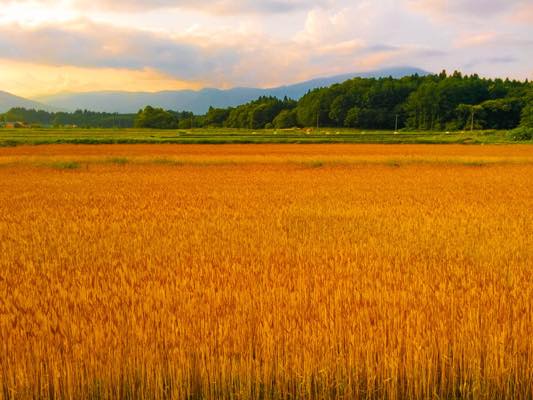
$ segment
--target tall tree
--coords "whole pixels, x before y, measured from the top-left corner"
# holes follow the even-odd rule
[[[533,86],[526,95],[524,100],[525,104],[521,113],[521,120],[520,125],[525,128],[533,128]]]
[[[140,110],[137,115],[135,119],[135,127],[142,128],[165,129],[173,129],[178,128],[178,120],[175,115],[168,111],[166,111],[160,108],[154,108],[150,106],[146,106],[144,110]]]

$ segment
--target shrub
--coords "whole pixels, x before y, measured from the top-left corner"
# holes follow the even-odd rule
[[[509,134],[510,139],[514,141],[528,141],[533,139],[533,128],[531,127],[520,127],[510,131]]]

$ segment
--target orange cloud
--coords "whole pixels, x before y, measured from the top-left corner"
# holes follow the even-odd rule
[[[520,7],[515,10],[515,11],[510,17],[511,22],[517,22],[529,24],[533,24],[533,4],[525,4]]]
[[[467,33],[462,34],[454,43],[456,47],[463,47],[478,46],[487,44],[492,42],[498,38],[497,34],[493,32],[484,32],[480,33],[473,34]]]
[[[0,59],[0,88],[5,91],[22,96],[33,97],[46,94],[64,92],[84,92],[106,90],[145,91],[150,92],[165,90],[198,89],[205,86],[203,82],[189,81],[182,81],[150,68],[139,70],[134,70],[111,68],[89,68],[69,66],[54,66]]]

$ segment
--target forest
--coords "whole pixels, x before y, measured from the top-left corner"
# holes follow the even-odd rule
[[[53,113],[15,108],[0,116],[0,121],[18,121],[46,126],[69,126],[104,128],[131,128],[182,129],[216,127],[256,129],[271,128],[280,129],[296,127],[332,127],[371,130],[449,131],[464,130],[509,130],[520,127],[530,139],[533,126],[533,85],[526,81],[481,78],[477,75],[462,75],[459,71],[449,75],[444,71],[437,75],[420,76],[414,75],[399,79],[387,78],[356,78],[325,88],[311,90],[298,101],[286,98],[262,97],[249,103],[224,109],[211,107],[205,115],[195,115],[186,111],[172,111],[148,106],[136,114],[103,113],[79,110],[73,113],[61,112]]]
[[[420,130],[511,129],[518,127],[521,122],[526,126],[532,126],[533,88],[529,82],[481,78],[477,75],[465,76],[458,72],[448,76],[444,70],[440,75],[404,77],[400,79],[386,78],[376,79],[354,78],[343,83],[310,91],[297,102],[288,99],[262,98],[250,103],[229,109],[210,109],[206,115],[198,119],[198,123],[204,126],[258,129],[263,128],[316,127],[338,127],[389,130],[397,129]]]

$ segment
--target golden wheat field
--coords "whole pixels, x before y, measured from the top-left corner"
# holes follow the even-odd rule
[[[204,146],[141,145],[59,146],[0,148],[0,399],[16,399],[531,399],[533,395],[533,146],[242,145]]]

